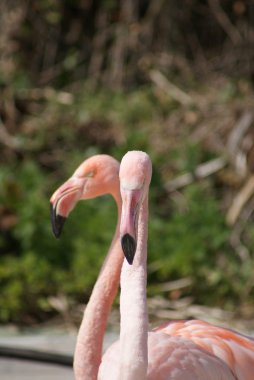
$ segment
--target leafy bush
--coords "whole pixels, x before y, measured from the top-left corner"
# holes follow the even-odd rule
[[[2,175],[2,183],[1,202],[11,214],[15,215],[14,226],[5,225],[8,231],[1,244],[3,252],[0,259],[0,282],[2,294],[0,302],[0,320],[5,321],[10,320],[21,321],[28,315],[37,319],[45,318],[45,313],[51,316],[52,311],[47,300],[49,296],[63,294],[71,295],[84,293],[88,297],[89,291],[97,276],[101,263],[114,230],[115,216],[113,201],[110,202],[106,199],[100,199],[85,203],[85,207],[79,205],[66,223],[66,227],[60,240],[56,240],[53,236],[50,223],[48,190],[52,187],[52,182],[34,162],[24,162],[18,167],[7,170]],[[13,195],[9,191],[12,183],[13,189]],[[7,248],[9,241],[13,241],[10,248]],[[104,229],[106,219],[108,221]]]
[[[77,299],[88,300],[91,289],[95,281],[113,235],[116,218],[116,210],[113,199],[106,197],[80,203],[72,213],[66,223],[61,239],[57,240],[52,235],[49,216],[49,191],[56,188],[56,182],[33,161],[25,161],[15,167],[6,168],[1,173],[1,202],[8,211],[8,215],[12,214],[15,218],[11,227],[7,229],[6,234],[1,241],[0,283],[2,296],[0,300],[0,317],[2,321],[29,321],[28,317],[37,320],[48,318],[54,312],[48,300],[50,296],[63,294]],[[222,254],[228,264],[233,261],[227,241],[230,233],[224,223],[224,219],[208,183],[192,185],[184,191],[180,203],[177,198],[171,200],[167,197],[163,205],[157,207],[156,196],[158,179],[156,175],[151,190],[151,206],[149,234],[149,262],[156,266],[157,270],[149,275],[149,285],[185,276],[193,278],[192,295],[199,301],[204,303],[219,302],[218,296],[206,299],[207,293],[215,289],[221,297],[237,296],[229,285],[227,275],[218,265],[219,258]],[[200,289],[200,280],[204,284]]]
[[[225,225],[222,207],[227,189],[213,178],[195,183],[178,192],[167,194],[163,184],[179,173],[194,170],[198,164],[213,157],[215,153],[199,143],[191,143],[182,120],[182,108],[175,104],[166,113],[152,88],[144,87],[135,92],[127,93],[98,90],[92,91],[89,86],[72,93],[65,93],[47,89],[42,91],[42,98],[30,101],[29,106],[37,110],[36,114],[23,114],[18,139],[20,145],[16,151],[5,149],[1,158],[0,179],[0,228],[2,233],[0,237],[0,285],[1,289],[0,308],[0,318],[2,322],[12,321],[28,323],[32,320],[44,320],[55,313],[49,297],[63,295],[74,302],[87,301],[113,235],[116,221],[116,208],[112,199],[107,197],[80,203],[72,213],[66,223],[61,239],[56,240],[51,231],[49,208],[49,199],[54,190],[65,181],[85,158],[97,153],[108,153],[120,160],[123,154],[130,149],[146,150],[151,156],[153,163],[153,176],[150,194],[149,251],[149,294],[157,294],[156,284],[188,276],[193,283],[178,296],[191,294],[195,302],[217,305],[225,304],[230,308],[254,298],[250,267],[253,259],[251,253],[248,261],[241,262],[230,244],[230,229]],[[244,237],[246,246],[250,247],[253,237],[253,230],[248,226]],[[17,102],[25,99],[24,91],[19,89],[15,91]],[[177,124],[172,127],[168,117]]]

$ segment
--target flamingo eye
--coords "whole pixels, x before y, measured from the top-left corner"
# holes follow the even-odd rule
[[[91,172],[86,173],[85,177],[87,178],[91,178],[94,177],[94,172],[93,171],[89,171]]]

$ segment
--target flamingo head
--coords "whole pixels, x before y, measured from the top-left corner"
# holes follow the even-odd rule
[[[112,194],[115,198],[119,192],[119,162],[110,156],[106,155],[95,155],[84,161],[67,181],[54,192],[50,200],[51,208],[51,219],[53,232],[57,239],[60,235],[66,219],[79,200],[84,199],[89,199],[106,194]]]
[[[132,264],[134,259],[137,243],[137,228],[140,208],[144,200],[148,195],[152,172],[152,166],[150,158],[146,153],[139,151],[129,151],[123,158],[121,162],[119,175],[120,179],[120,189],[122,200],[122,212],[120,228],[120,235],[123,252],[129,264]]]

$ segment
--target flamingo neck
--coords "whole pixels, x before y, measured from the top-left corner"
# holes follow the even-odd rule
[[[97,380],[99,367],[101,362],[103,343],[103,339],[106,328],[107,320],[114,299],[116,295],[120,279],[120,273],[123,260],[123,256],[119,239],[119,235],[121,207],[121,200],[120,196],[114,196],[118,209],[118,220],[114,236],[108,253],[101,270],[100,274],[94,287],[89,301],[86,307],[81,325],[78,334],[74,357],[74,371],[76,380]]]
[[[146,264],[147,260],[147,233],[148,211],[148,199],[146,198],[141,206],[138,226],[137,247],[133,264],[129,265],[125,259],[124,261],[121,274],[121,296],[120,303],[121,321],[120,344],[121,354],[119,380],[142,380],[146,379],[148,360],[147,337],[148,339],[148,321],[146,296],[147,274]]]

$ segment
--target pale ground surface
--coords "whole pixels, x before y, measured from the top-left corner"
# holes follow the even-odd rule
[[[14,347],[22,347],[61,353],[73,355],[76,337],[76,333],[70,333],[62,331],[46,329],[47,330],[33,330],[23,334],[19,334],[11,329],[7,328],[0,328],[0,345],[4,345]],[[4,358],[0,358],[0,380],[74,380],[72,369],[67,367],[43,364],[34,362],[30,362],[22,360],[16,360]],[[106,347],[112,343],[117,337],[117,335],[113,333],[108,333],[106,337],[105,346]]]

